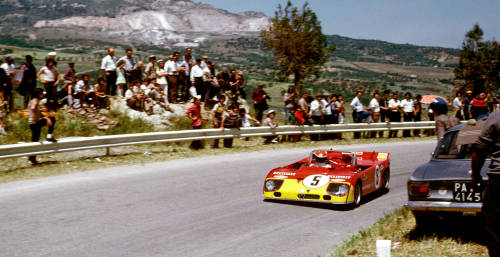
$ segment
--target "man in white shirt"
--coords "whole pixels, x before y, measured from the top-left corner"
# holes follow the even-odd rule
[[[95,103],[95,98],[94,87],[90,84],[89,80],[89,76],[85,73],[77,83],[76,83],[74,92],[75,96],[75,105],[74,103],[75,108],[80,108],[82,104],[86,103],[90,105],[91,104]]]
[[[177,100],[178,92],[177,94],[178,88],[178,80],[180,67],[178,67],[177,63],[177,59],[179,55],[175,52],[174,55],[169,56],[169,61],[167,61],[165,65],[165,69],[167,73],[167,79],[169,87],[168,88],[169,94],[168,92],[169,102],[174,104]]]
[[[106,77],[106,94],[111,95],[116,95],[116,83],[117,77],[116,68],[117,60],[116,56],[114,56],[115,53],[113,48],[109,48],[107,52],[109,54],[103,58],[101,62],[101,69],[105,73]]]
[[[462,109],[463,109],[462,102],[462,93],[457,91],[455,99],[453,101],[453,108],[456,114],[455,117],[459,119],[459,120],[463,120]]]
[[[125,61],[125,65],[123,67],[123,71],[124,69],[126,79],[128,84],[132,84],[136,79],[140,79],[142,78],[137,78],[135,72],[137,68],[137,63],[136,59],[132,56],[133,52],[132,49],[126,49],[126,55],[119,59],[120,60],[118,61],[123,60]]]
[[[375,123],[379,122],[380,118],[380,112],[379,97],[380,99],[379,93],[375,92],[373,95],[373,97],[369,104],[368,108],[370,112],[372,119],[373,122]],[[371,134],[371,137],[374,138],[376,137],[377,132],[373,131]]]
[[[364,112],[364,107],[361,101],[362,93],[362,91],[357,91],[356,97],[351,101],[350,105],[352,109],[352,115],[354,123],[361,123],[363,120],[364,116],[370,115]],[[360,132],[354,132],[354,138],[360,138]]]
[[[194,65],[191,69],[190,80],[192,84],[196,88],[196,92],[200,95],[205,95],[205,89],[203,79],[203,75],[204,75],[203,71],[200,66],[201,62],[201,58],[196,60],[196,65]]]
[[[405,93],[405,97],[406,98],[401,101],[401,106],[403,113],[403,118],[405,122],[409,122],[413,121],[414,115],[414,106],[412,98],[411,100],[411,95],[410,91]],[[409,130],[404,130],[403,132],[403,136],[406,137],[410,137],[411,135],[411,131]]]
[[[6,74],[9,78],[11,82],[9,87],[5,89],[4,95],[6,99],[9,103],[10,112],[14,110],[14,106],[13,87],[12,88],[14,78],[16,73],[15,68],[14,61],[12,57],[8,55],[5,59],[5,63],[1,64],[0,68],[4,70]]]
[[[398,98],[398,94],[395,92],[393,93],[393,97],[388,103],[388,109],[390,113],[389,118],[390,118],[390,122],[400,122],[401,120],[401,112],[400,114],[401,106],[401,102]],[[398,130],[392,130],[390,131],[389,132],[389,138],[397,137]]]
[[[310,105],[310,111],[309,113],[314,122],[314,125],[323,125],[324,107],[322,104],[322,97],[321,95],[317,95],[315,100],[312,101]],[[316,141],[320,139],[318,134],[311,134],[310,137],[312,141]]]
[[[189,95],[188,91],[191,84],[189,80],[190,68],[189,60],[185,57],[181,60],[177,60],[177,65],[179,68],[178,90],[178,91],[180,95],[181,101],[185,102],[189,100]]]

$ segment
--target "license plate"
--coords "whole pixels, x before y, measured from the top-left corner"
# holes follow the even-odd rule
[[[453,197],[455,201],[460,202],[481,202],[482,200],[482,192],[476,191],[473,189],[470,182],[455,182],[454,186],[454,190]]]

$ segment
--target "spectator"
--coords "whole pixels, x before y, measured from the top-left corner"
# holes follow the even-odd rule
[[[207,65],[207,69],[205,69],[206,80],[205,82],[205,86],[207,89],[207,91],[205,95],[205,105],[206,107],[209,101],[209,100],[216,96],[220,95],[220,86],[216,78],[213,74],[213,72],[214,64],[208,60]],[[232,104],[236,104],[234,101]],[[206,72],[208,69],[208,73],[206,73]]]
[[[480,93],[473,99],[472,100],[470,104],[470,108],[471,118],[474,119],[480,119],[488,115],[488,110],[486,98],[486,94],[484,93]]]
[[[208,56],[204,56],[203,55],[202,60],[200,64],[200,68],[203,69],[207,68]]]
[[[267,117],[262,124],[264,126],[270,127],[272,129],[276,128],[278,125],[278,123],[273,121],[275,117],[275,111],[273,110],[269,110],[267,113]],[[278,143],[277,137],[275,136],[264,136],[265,142],[264,140],[264,144],[274,143]]]
[[[304,111],[300,106],[297,106],[295,112],[296,121],[296,125],[300,126],[305,124],[307,116],[307,115]],[[301,134],[297,134],[299,135],[294,135],[292,140],[295,142],[300,141],[301,139]]]
[[[471,108],[471,103],[473,99],[472,92],[473,91],[468,90],[466,91],[466,95],[462,100],[463,109],[464,119],[467,120],[468,120],[472,118],[470,110]]]
[[[208,119],[203,118],[201,112],[201,96],[198,95],[194,100],[194,103],[191,105],[186,113],[186,115],[191,121],[192,129],[201,129],[202,127],[202,121],[203,121]],[[191,142],[190,148],[196,150],[203,148],[203,143],[199,140],[195,140]]]
[[[7,84],[7,88],[5,89],[4,96],[7,100],[9,104],[8,112],[10,112],[14,110],[14,105],[13,84],[13,80],[16,74],[15,66],[14,64],[14,60],[11,56],[7,56],[5,59],[5,63],[1,64],[0,68],[4,70],[8,77],[9,77],[10,83]]]
[[[167,104],[169,103],[168,100],[168,86],[167,75],[168,75],[165,69],[165,61],[162,59],[161,58],[158,62],[158,67],[157,65],[156,72],[157,82],[159,86],[163,92],[167,97]]]
[[[422,104],[422,97],[419,93],[416,97],[416,99],[414,102],[414,120],[415,122],[419,122],[422,121],[422,109],[423,111]],[[420,135],[420,131],[421,130],[417,129],[413,131],[415,137],[416,136],[422,136]]]
[[[267,99],[271,99],[264,90],[263,87],[265,86],[261,85],[258,85],[258,88],[254,91],[252,95],[252,99],[254,104],[254,108],[256,111],[256,119],[260,121],[262,120],[263,112],[268,109]]]
[[[125,61],[125,63],[123,67],[124,73],[125,71],[125,76],[127,83],[131,84],[136,80],[142,78],[137,78],[136,73],[137,68],[138,68],[136,59],[132,56],[134,54],[133,53],[132,49],[126,49],[126,55],[119,59]]]
[[[342,95],[338,95],[338,100],[339,118],[339,124],[344,124],[345,122],[345,110],[343,97]],[[340,132],[340,138],[338,139],[341,139],[341,134]]]
[[[117,79],[116,78],[117,92],[118,96],[123,97],[125,92],[127,89],[127,82],[125,76],[125,72],[123,68],[124,67],[126,63],[125,60],[121,60],[117,62],[116,67],[117,65],[116,69]]]
[[[61,89],[60,93],[61,103],[62,105],[67,104],[68,106],[68,112],[73,112],[74,110],[74,94],[76,83],[78,82],[76,77],[75,76],[71,82],[65,83]]]
[[[380,113],[381,111],[379,103],[380,101],[380,97],[378,93],[374,93],[373,96],[373,97],[369,104],[369,107],[368,107],[371,114],[372,120],[374,123],[378,123],[380,120]],[[371,131],[371,138],[375,138],[377,133],[378,132],[373,131],[372,133]]]
[[[463,105],[462,102],[462,93],[457,91],[456,96],[453,101],[453,108],[455,113],[455,117],[459,119],[459,120],[463,120],[464,118],[462,114]]]
[[[94,89],[90,84],[89,76],[87,74],[83,74],[80,80],[76,83],[75,88],[75,108],[77,108],[94,105],[95,108],[96,100]]]
[[[34,91],[35,94],[34,97],[30,102],[28,108],[28,118],[30,129],[32,133],[32,142],[39,142],[41,130],[43,126],[48,126],[47,140],[53,142],[58,142],[53,136],[54,127],[56,122],[55,117],[42,117],[41,108],[41,102],[43,98],[44,100],[44,95],[41,89],[37,88]],[[36,160],[36,156],[30,156],[29,159],[33,165],[37,165],[38,161]]]
[[[5,92],[7,83],[3,83],[1,77],[0,79],[0,134],[3,135],[7,135],[6,130],[5,132],[4,116],[7,111],[8,102],[5,96]],[[2,76],[7,77],[4,72],[3,69],[0,69],[0,77]]]
[[[308,114],[310,109],[308,93],[303,93],[301,98],[300,98],[298,102],[298,106],[302,109],[301,110]]]
[[[106,93],[106,81],[105,79],[101,77],[102,78],[98,78],[97,83],[94,87],[95,97],[95,104],[96,108],[108,108],[109,105],[108,100]]]
[[[203,79],[203,75],[204,75],[203,71],[200,66],[201,64],[201,59],[197,59],[195,64],[191,69],[190,80],[192,84],[195,88],[198,95],[200,95],[204,96],[206,92],[205,91]]]
[[[58,54],[54,51],[50,52],[47,54],[47,56],[46,60],[50,60],[54,61],[55,64],[56,62],[56,54]]]
[[[323,121],[324,109],[322,103],[322,97],[321,95],[317,95],[315,100],[312,101],[310,105],[310,111],[309,115],[310,115],[314,123],[314,125],[323,125]],[[312,141],[318,141],[319,139],[319,135],[317,134],[311,134],[310,137]]]
[[[171,103],[175,103],[177,102],[178,92],[178,82],[179,72],[182,68],[178,67],[177,62],[178,55],[171,55],[165,65],[165,69],[167,73],[168,92],[169,102]]]
[[[323,95],[325,96],[322,96],[321,104],[323,113],[323,124],[333,124],[332,110],[330,106],[331,104],[331,102],[327,95]]]
[[[189,79],[190,69],[189,59],[186,58],[188,57],[183,57],[185,58],[177,63],[177,64],[179,68],[179,78],[178,83],[180,98],[181,102],[185,102],[189,100],[189,95],[188,91],[191,84]]]
[[[218,103],[215,104],[212,110],[212,120],[214,128],[223,128],[222,119],[223,121],[223,115],[225,107],[225,100],[226,100],[224,95],[220,95],[218,99]],[[214,139],[211,144],[211,148],[218,148],[219,146],[219,139]]]
[[[239,112],[239,108],[237,105],[233,105],[232,107],[228,109],[228,112],[224,112],[221,124],[221,129],[223,130],[226,128],[235,128],[239,130],[241,126],[241,122],[242,122]],[[233,140],[233,138],[224,138],[223,143],[225,148],[232,148]]]
[[[116,95],[116,91],[117,91],[116,85],[118,84],[117,77],[117,59],[113,48],[109,48],[107,51],[108,55],[103,58],[101,62],[101,68],[106,76],[106,94],[109,95]]]
[[[432,102],[430,107],[433,111],[434,115],[436,116],[435,121],[436,119],[436,132],[438,136],[438,141],[439,141],[447,130],[459,124],[460,124],[460,122],[456,117],[447,115],[448,111],[448,107],[446,102],[442,99],[441,98],[437,98]]]
[[[229,92],[225,92],[230,90],[229,85],[230,74],[229,73],[227,67],[223,67],[222,71],[216,75],[216,77],[220,86],[222,91],[227,95],[231,93]]]
[[[63,77],[65,81],[63,82],[70,82],[74,80],[76,75],[76,72],[74,66],[74,62],[69,62],[68,64],[68,68],[66,69]]]
[[[20,84],[19,87],[20,94],[24,96],[24,107],[28,107],[27,106],[29,102],[34,96],[34,89],[36,88],[37,82],[36,83],[37,78],[37,74],[36,69],[32,62],[33,60],[32,56],[26,54],[25,59],[25,63],[22,65],[21,69],[23,73],[23,76]]]
[[[286,114],[286,125],[297,125],[297,121],[296,112],[294,107],[291,107],[287,113]]]
[[[383,95],[379,100],[380,114],[380,122],[389,122],[390,120],[390,111],[388,108],[388,103],[389,99],[388,99],[390,94],[390,90],[384,90]],[[379,131],[379,137],[382,138],[384,134],[384,131]]]
[[[254,122],[256,126],[260,126],[261,124],[259,121],[252,117],[248,114],[245,108],[240,108],[239,112],[242,120],[242,127],[250,127],[252,126],[250,122],[251,121],[253,121]],[[248,142],[248,137],[247,140]]]
[[[244,75],[244,74],[241,70],[238,74],[237,79],[237,94],[239,97],[240,95],[242,99],[246,99],[246,93],[244,89],[245,82]]]
[[[51,59],[47,59],[45,64],[46,65],[42,67],[37,75],[41,83],[44,85],[46,93],[46,97],[48,101],[52,105],[56,103],[57,99],[56,100],[57,94],[57,86],[59,83],[59,72],[58,72],[56,67],[55,66],[55,62]]]
[[[361,101],[362,93],[362,91],[358,91],[355,98],[351,101],[350,105],[352,109],[352,114],[354,123],[361,123],[365,117],[365,115],[367,116],[365,113],[364,107]],[[354,132],[354,137],[355,139],[360,138],[360,132]]]
[[[414,104],[412,99],[411,98],[411,94],[410,92],[406,92],[404,96],[406,98],[401,101],[401,108],[403,112],[403,119],[405,122],[409,122],[413,121],[414,115],[413,117],[414,111]],[[411,135],[411,131],[409,130],[404,130],[403,133],[403,137],[410,137]]]
[[[141,90],[134,90],[136,86],[133,84],[129,84],[129,88],[125,93],[125,98],[127,105],[131,108],[135,110],[142,111],[144,106],[144,97],[138,92]]]
[[[289,87],[287,91],[284,95],[283,98],[284,103],[285,107],[285,115],[288,115],[290,109],[294,108],[295,104],[294,100],[295,96],[294,88],[293,87]]]
[[[145,71],[146,79],[150,79],[157,78],[156,71],[156,56],[152,55],[149,58],[149,62],[146,66]]]
[[[388,104],[388,108],[390,112],[390,122],[401,122],[401,112],[400,114],[401,108],[401,102],[398,98],[398,94],[395,92],[393,92],[393,96],[391,100],[389,100]],[[390,132],[389,130],[389,138],[396,138],[399,131],[395,130],[391,130]]]
[[[185,52],[184,60],[187,60],[188,63],[190,68],[192,68],[197,63],[197,59],[192,55],[192,48],[187,48],[186,47]]]

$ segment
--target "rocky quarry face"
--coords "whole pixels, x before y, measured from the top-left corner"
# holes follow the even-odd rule
[[[73,15],[56,19],[44,19],[36,21],[32,27],[37,28],[72,29],[78,30],[93,31],[112,37],[121,37],[125,40],[160,45],[170,42],[179,43],[199,42],[205,38],[199,34],[235,34],[249,32],[258,32],[269,25],[269,18],[262,13],[252,12],[245,12],[236,14],[201,3],[196,3],[186,0],[158,0],[141,7],[133,8],[126,13],[120,13],[115,16],[96,16],[85,13],[85,15]]]

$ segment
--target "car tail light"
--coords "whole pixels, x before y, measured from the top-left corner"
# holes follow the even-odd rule
[[[425,197],[429,196],[430,191],[430,187],[429,184],[410,184],[409,187],[409,191],[412,196],[421,197]]]

